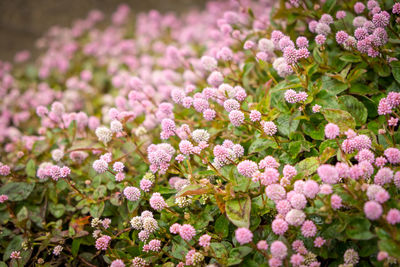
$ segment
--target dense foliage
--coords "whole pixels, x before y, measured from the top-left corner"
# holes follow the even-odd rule
[[[398,128],[400,97],[400,39],[400,2],[371,0],[367,2],[333,0],[253,1],[208,2],[205,11],[191,11],[180,16],[153,11],[132,17],[128,6],[120,5],[107,24],[99,11],[91,11],[87,18],[75,22],[71,28],[54,27],[36,44],[42,51],[38,59],[30,60],[27,50],[17,54],[14,63],[0,62],[0,141],[2,146],[0,157],[0,266],[233,266],[398,266],[400,259],[400,134]]]

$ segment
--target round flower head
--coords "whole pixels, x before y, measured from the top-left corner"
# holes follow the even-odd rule
[[[354,265],[356,265],[359,261],[359,256],[357,252],[353,249],[347,249],[344,254],[344,260],[345,264]]]
[[[338,10],[340,11],[337,11],[336,16],[337,19],[344,19],[346,16],[346,12],[342,10]]]
[[[319,187],[318,183],[312,180],[309,180],[305,182],[303,188],[303,194],[308,198],[314,199],[316,195],[317,195],[319,191]]]
[[[112,261],[111,265],[109,266],[112,267],[125,267],[125,265],[123,261],[119,259]]]
[[[267,250],[268,248],[268,243],[264,240],[260,240],[257,244],[257,249],[262,250]]]
[[[297,253],[298,254],[293,254],[290,259],[291,264],[294,266],[300,266],[303,261],[304,261],[304,257],[301,254]]]
[[[360,2],[356,2],[358,3],[355,3],[354,8],[354,10],[356,14],[360,14],[364,11],[365,7],[366,6],[362,3]]]
[[[331,206],[334,210],[338,209],[342,207],[342,198],[339,196],[335,194],[334,193],[331,197]]]
[[[211,236],[207,235],[209,234],[206,234],[202,235],[199,239],[199,245],[203,247],[205,247],[205,248],[210,246]]]
[[[339,134],[339,128],[336,124],[330,123],[328,123],[325,127],[325,136],[329,139],[335,139]]]
[[[244,118],[245,118],[243,112],[242,112],[238,110],[234,110],[229,113],[229,117],[230,121],[233,125],[237,127],[243,124]]]
[[[106,161],[102,160],[97,160],[95,161],[94,161],[92,166],[94,170],[98,173],[103,173],[107,171],[108,167],[108,163]]]
[[[246,160],[241,162],[237,165],[237,169],[239,173],[240,174],[247,177],[251,178],[253,175],[258,169],[257,163],[254,162],[249,160]]]
[[[275,201],[281,200],[285,198],[286,192],[284,188],[281,185],[277,184],[270,184],[272,185],[268,185],[265,190],[266,192],[267,197]]]
[[[289,200],[293,208],[301,210],[302,209],[304,209],[307,203],[307,201],[304,195],[303,194],[295,193],[290,197],[290,199]]]
[[[274,258],[283,259],[287,256],[287,248],[285,244],[283,242],[279,241],[275,241],[271,244],[270,248],[271,254]]]
[[[154,209],[159,211],[163,209],[168,206],[165,201],[163,197],[162,197],[160,193],[153,193],[149,201],[151,207]]]
[[[301,228],[302,235],[305,237],[311,237],[315,236],[317,232],[317,228],[314,223],[310,220],[306,220],[303,224]]]
[[[332,184],[336,184],[339,180],[339,175],[335,167],[331,165],[325,164],[322,165],[318,167],[317,172],[321,179],[324,183]]]
[[[318,248],[319,248],[323,246],[325,244],[326,240],[325,240],[321,237],[317,237],[314,241],[314,246]]]
[[[97,137],[98,137],[99,141],[101,141],[105,144],[106,144],[111,141],[112,137],[112,131],[106,127],[98,127],[95,132]]]
[[[268,136],[272,136],[276,134],[277,132],[277,126],[271,121],[265,121],[267,122],[263,122],[263,129],[266,135],[267,134]]]
[[[304,212],[300,210],[294,209],[292,209],[286,214],[285,219],[289,224],[289,225],[298,226],[302,225],[304,221],[306,216]]]
[[[369,201],[364,204],[364,212],[367,218],[371,220],[375,220],[379,219],[382,214],[383,210],[381,205],[375,201]]]
[[[243,228],[240,228],[236,229],[235,233],[235,237],[237,241],[238,241],[240,245],[243,245],[251,242],[253,237],[253,235],[251,231],[249,229],[245,228],[241,227]]]
[[[141,194],[139,189],[135,187],[129,186],[130,187],[126,187],[123,192],[126,198],[131,201],[136,201],[140,199]]]
[[[96,244],[95,245],[97,250],[107,250],[108,247],[111,240],[111,237],[107,235],[104,235],[102,236],[96,240]]]
[[[260,121],[261,117],[261,113],[259,111],[255,110],[251,110],[250,115],[250,117],[249,115],[251,121],[253,122]]]
[[[285,220],[281,219],[278,218],[273,221],[271,225],[272,227],[273,232],[278,235],[283,235],[288,229],[288,224]]]
[[[179,234],[182,238],[183,239],[188,241],[192,239],[196,234],[196,231],[194,227],[189,224],[183,224],[179,229]]]
[[[400,163],[400,150],[396,148],[389,148],[384,151],[384,154],[388,160],[391,164],[396,164]]]
[[[394,225],[400,223],[400,211],[397,209],[392,209],[394,208],[390,209],[386,216],[386,219],[388,223]]]

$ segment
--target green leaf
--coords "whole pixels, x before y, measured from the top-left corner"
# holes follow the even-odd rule
[[[35,184],[34,183],[16,182],[12,182],[4,185],[0,188],[0,194],[4,194],[7,195],[10,201],[20,201],[25,199],[30,195],[33,190],[35,186]]]
[[[324,140],[325,138],[324,129],[324,125],[320,123],[316,125],[315,125],[310,122],[305,122],[302,124],[304,133],[309,136],[316,140]]]
[[[370,95],[379,93],[379,90],[377,90],[366,85],[361,83],[354,83],[356,84],[351,84],[349,91],[351,94],[364,95]]]
[[[55,204],[52,202],[50,202],[49,205],[49,210],[52,215],[57,218],[60,218],[65,212],[65,206],[62,204]]]
[[[400,258],[400,247],[394,240],[386,239],[387,240],[382,240],[378,242],[378,246],[381,251],[386,251],[389,255],[393,257]]]
[[[319,161],[317,157],[309,157],[299,162],[296,166],[299,172],[303,173],[306,176],[308,176],[312,174],[317,170],[319,165]]]
[[[228,236],[229,232],[229,222],[227,218],[223,215],[221,215],[215,222],[215,227],[214,225],[215,232],[221,234],[222,237],[225,238]]]
[[[230,200],[226,202],[226,213],[228,218],[235,226],[249,228],[250,224],[250,223],[251,202],[250,197],[246,197],[248,198],[243,198]]]
[[[358,55],[353,54],[349,53],[344,53],[343,55],[339,57],[340,59],[341,60],[347,62],[360,62],[362,60],[360,56]]]
[[[354,217],[356,218],[351,218],[347,226],[345,231],[348,237],[352,239],[359,240],[368,240],[376,236],[371,232],[370,233],[370,228],[371,224],[369,220],[365,218],[361,217]]]
[[[221,258],[225,257],[228,253],[227,249],[222,243],[218,242],[212,242],[210,245],[217,258]]]
[[[239,246],[241,247],[234,248],[230,251],[228,261],[228,266],[230,266],[238,264],[242,261],[244,257],[248,255],[252,250],[252,248],[245,246]]]
[[[28,177],[32,177],[32,178],[36,177],[36,167],[35,163],[33,159],[30,159],[27,164],[25,170],[25,171],[28,176]]]
[[[252,62],[249,62],[245,64],[243,68],[243,76],[247,76],[254,67],[256,65]]]
[[[300,120],[295,120],[293,119],[300,115],[297,111],[296,113],[292,114],[292,116],[285,114],[280,115],[276,121],[278,129],[280,133],[286,136],[289,136],[289,134],[297,130],[297,128],[300,122]]]
[[[274,141],[267,139],[263,139],[259,138],[261,139],[257,139],[253,142],[251,144],[248,150],[248,152],[249,154],[263,151],[270,147],[275,149],[279,147],[278,146]]]
[[[336,95],[344,91],[348,88],[348,85],[341,82],[328,76],[323,76],[322,79],[322,84],[321,89],[322,93],[324,91],[331,95]]]
[[[336,124],[340,129],[343,132],[349,129],[349,128],[354,129],[356,125],[356,123],[354,119],[349,112],[343,110],[335,109],[324,109],[322,112],[325,118],[328,122]]]
[[[339,98],[339,102],[342,108],[348,111],[354,118],[357,126],[360,126],[365,124],[368,116],[368,112],[366,107],[364,106],[362,102],[358,101],[355,97],[349,95],[345,95],[340,97]]]
[[[3,260],[6,261],[10,258],[11,253],[14,251],[19,251],[22,247],[23,237],[20,235],[16,236],[8,243],[8,244],[4,252],[3,256]]]
[[[80,239],[74,239],[72,243],[71,252],[73,257],[76,257],[79,251],[80,246],[82,239],[78,238]]]
[[[131,213],[136,210],[139,205],[140,201],[128,201],[127,204],[128,211]]]
[[[400,82],[400,62],[398,61],[392,61],[390,64],[392,68],[392,73],[395,79],[399,84]]]
[[[24,206],[18,211],[17,216],[17,218],[19,222],[26,220],[28,217],[28,208],[27,210],[26,206]]]
[[[105,205],[104,202],[99,202],[99,203],[91,205],[90,210],[90,215],[95,218],[100,218],[104,210]]]

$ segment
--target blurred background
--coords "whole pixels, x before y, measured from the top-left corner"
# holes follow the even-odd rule
[[[84,18],[91,9],[100,9],[107,16],[114,12],[117,6],[122,3],[128,4],[134,13],[156,9],[162,12],[174,11],[179,13],[191,8],[197,8],[201,9],[205,6],[206,0],[0,0],[0,60],[12,60],[16,52],[27,49],[33,52],[35,41],[53,25],[70,26],[75,19]]]

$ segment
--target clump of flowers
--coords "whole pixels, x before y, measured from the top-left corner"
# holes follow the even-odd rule
[[[26,50],[17,54],[13,63],[0,61],[0,141],[3,148],[0,152],[0,211],[2,235],[0,250],[6,265],[58,264],[102,266],[206,266],[214,265],[325,266],[334,264],[342,266],[368,265],[397,266],[400,260],[400,242],[397,235],[400,225],[399,191],[400,187],[399,113],[400,99],[399,26],[400,4],[387,1],[362,1],[350,3],[326,1],[313,2],[290,0],[282,4],[265,1],[209,1],[204,10],[186,12],[179,16],[173,13],[163,14],[155,10],[133,16],[128,5],[120,5],[109,20],[99,11],[93,11],[70,27],[54,27],[36,43],[42,52],[32,63]]]

